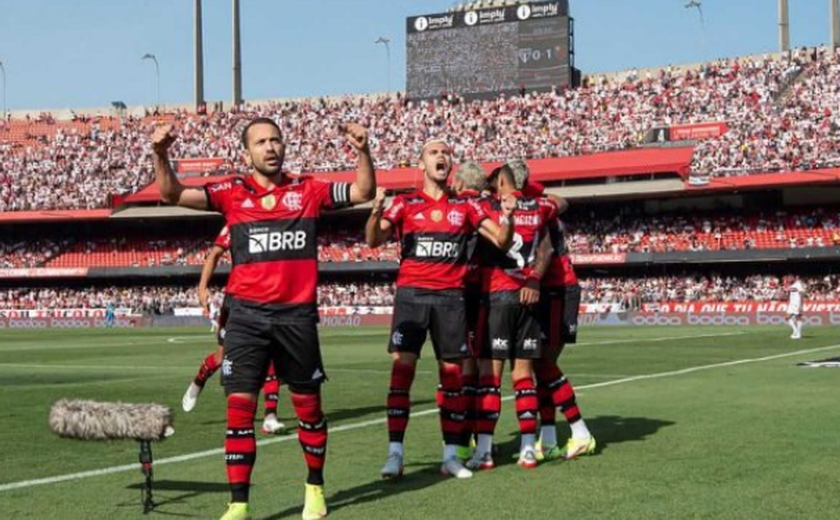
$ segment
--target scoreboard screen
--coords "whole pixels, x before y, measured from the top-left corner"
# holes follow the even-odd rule
[[[448,93],[457,93],[468,97],[522,90],[544,90],[554,87],[567,87],[572,85],[573,69],[573,21],[569,16],[568,0],[526,3],[511,6],[461,11],[442,14],[411,17],[407,19],[407,96],[413,99],[433,98]]]

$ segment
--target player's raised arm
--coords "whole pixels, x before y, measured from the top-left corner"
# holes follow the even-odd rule
[[[200,209],[207,209],[208,205],[206,193],[203,189],[187,188],[180,183],[173,171],[169,160],[168,151],[177,138],[172,125],[164,125],[156,128],[151,137],[154,158],[155,178],[159,188],[161,199],[170,204]]]
[[[380,188],[376,190],[376,197],[374,200],[372,212],[366,224],[365,231],[365,238],[368,246],[374,248],[379,246],[387,241],[391,236],[393,232],[393,225],[391,221],[386,219],[382,219],[382,215],[384,210],[385,194],[385,189]]]
[[[567,199],[554,194],[547,194],[546,196],[554,203],[557,208],[557,214],[561,215],[567,211],[569,207],[569,203]]]
[[[350,191],[350,203],[353,204],[365,203],[373,199],[376,193],[376,181],[374,168],[369,145],[367,130],[362,126],[356,123],[344,123],[339,126],[339,130],[344,134],[348,142],[356,151],[358,159],[356,178],[355,182],[351,184]]]
[[[520,292],[520,302],[525,305],[532,305],[539,302],[541,281],[547,270],[550,264],[553,251],[550,235],[547,232],[541,239],[536,254],[536,259],[533,269]]]
[[[481,221],[478,232],[486,239],[503,251],[508,251],[512,245],[514,224],[512,219],[518,200],[515,196],[510,195],[506,195],[502,197],[501,205],[502,213],[499,224],[488,218]]]

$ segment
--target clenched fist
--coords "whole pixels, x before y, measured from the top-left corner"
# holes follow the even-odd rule
[[[358,151],[367,151],[369,146],[367,130],[362,126],[356,123],[343,123],[339,125],[339,131],[343,133],[345,137],[352,147]]]
[[[159,155],[165,155],[169,148],[175,141],[177,138],[177,134],[175,133],[172,125],[163,125],[156,128],[151,136],[152,146],[155,153]]]
[[[501,204],[502,214],[506,217],[512,216],[517,206],[518,200],[516,196],[510,195],[504,195],[501,200]]]
[[[381,214],[384,209],[384,205],[386,197],[386,190],[383,188],[377,188],[375,199],[374,198],[372,212],[375,214]]]

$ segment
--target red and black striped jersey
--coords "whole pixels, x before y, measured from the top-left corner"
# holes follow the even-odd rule
[[[224,226],[215,240],[214,245],[219,247],[227,251],[230,249],[230,234],[228,226]]]
[[[528,277],[532,274],[540,241],[552,223],[557,220],[557,208],[551,201],[543,197],[532,198],[522,197],[517,200],[516,212],[513,216],[514,232],[511,248],[506,252],[492,246],[482,247],[482,284],[484,293],[493,293],[505,291],[517,291],[523,287]],[[485,209],[492,219],[498,220],[502,213],[500,199],[487,199]]]
[[[483,210],[472,198],[444,196],[437,201],[421,191],[396,196],[382,217],[393,225],[401,242],[401,258],[397,281],[397,287],[411,287],[435,290],[460,289],[464,287],[467,265],[472,253],[469,249],[470,240],[482,221],[487,217]]]
[[[230,233],[230,249],[232,265],[227,288],[229,294],[277,321],[296,321],[317,319],[316,291],[317,285],[317,220],[323,209],[348,205],[350,197],[350,184],[317,180],[306,176],[284,176],[282,183],[266,189],[258,185],[251,176],[243,178],[237,177],[205,186],[209,207],[220,212],[225,216]]]
[[[566,239],[566,231],[565,224],[558,218],[555,223],[550,228],[550,234],[552,246],[552,258],[547,270],[543,278],[543,284],[547,287],[563,287],[577,284],[578,280],[574,271],[568,249]]]
[[[569,255],[566,239],[566,231],[565,224],[558,217],[554,223],[549,226],[549,232],[551,236],[551,240],[553,252],[551,261],[545,274],[542,280],[542,284],[547,287],[561,287],[578,284],[578,280]],[[539,183],[529,181],[524,192],[527,196],[542,196],[545,190],[544,186]]]
[[[467,287],[474,287],[479,291],[481,287],[481,268],[480,254],[478,246],[478,242],[480,238],[477,230],[470,238],[467,246],[469,255],[465,283]],[[469,198],[475,200],[481,206],[484,198],[480,192],[473,190],[463,190],[458,195],[463,198]]]

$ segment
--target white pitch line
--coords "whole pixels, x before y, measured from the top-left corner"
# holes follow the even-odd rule
[[[147,340],[117,343],[104,343],[100,344],[94,343],[62,344],[56,345],[39,343],[26,346],[15,345],[4,347],[0,347],[0,353],[10,352],[25,351],[56,350],[63,350],[99,348],[124,347],[139,346],[159,344],[163,345],[168,341],[163,338],[150,339]],[[200,341],[206,341],[213,344],[216,340],[209,335],[205,336],[193,336],[188,342]],[[180,337],[185,339],[186,337]]]
[[[652,338],[641,338],[633,339],[611,340],[570,344],[566,346],[567,348],[571,347],[582,346],[605,345],[629,343],[636,343],[659,342],[677,340],[684,340],[710,338],[735,336],[745,334],[745,331],[738,331],[727,333],[689,335]]]
[[[840,348],[840,344],[830,346],[807,349],[756,358],[749,358],[713,364],[697,366],[679,370],[634,376],[576,387],[577,391],[617,385],[637,381],[641,381],[675,376],[713,369],[767,361],[836,349]],[[0,492],[51,484],[129,471],[134,471],[140,468],[140,464],[129,464],[40,479],[23,481],[0,485]],[[181,462],[212,456],[222,455],[224,451],[223,447],[163,459],[153,462],[156,466]],[[360,422],[342,425],[330,428],[330,433],[336,433],[385,424],[387,419],[380,418]],[[257,445],[262,446],[297,440],[297,434],[291,434],[266,440],[258,441]],[[438,409],[434,408],[412,413],[411,417],[420,417],[439,413]],[[511,400],[514,396],[505,396],[503,401]]]

